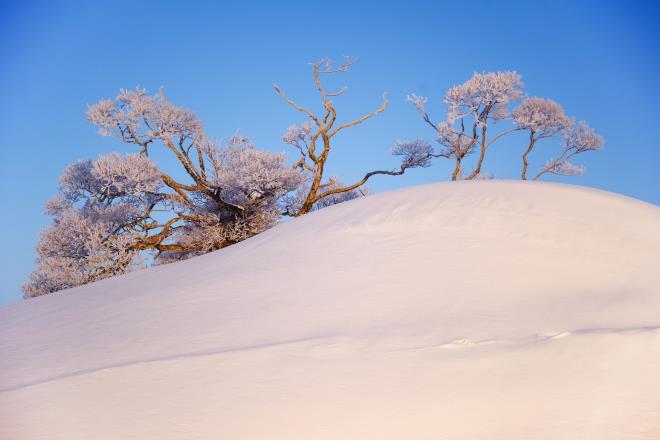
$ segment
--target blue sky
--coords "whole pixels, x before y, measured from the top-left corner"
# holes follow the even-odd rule
[[[162,85],[171,100],[198,113],[212,138],[225,139],[239,129],[262,149],[286,151],[279,138],[290,123],[302,121],[301,115],[281,102],[270,82],[276,79],[289,95],[310,106],[317,105],[308,63],[326,56],[339,60],[343,54],[359,57],[350,74],[334,79],[334,85],[349,85],[349,93],[336,100],[340,119],[348,120],[377,108],[383,91],[389,92],[391,106],[380,116],[338,137],[329,170],[350,182],[371,169],[396,165],[387,152],[396,139],[434,138],[404,97],[411,92],[429,96],[429,110],[435,120],[443,119],[442,97],[447,88],[467,80],[474,71],[517,70],[523,77],[528,95],[551,98],[561,103],[569,114],[588,121],[606,140],[606,151],[575,160],[589,169],[584,176],[556,180],[612,191],[660,204],[659,142],[660,2],[567,1],[537,2],[524,1],[334,2],[244,2],[240,5],[217,2],[146,1],[80,2],[1,1],[0,6],[0,95],[3,99],[0,114],[2,158],[0,195],[5,211],[0,219],[5,238],[0,260],[0,304],[20,300],[20,286],[32,268],[38,231],[49,224],[42,205],[57,192],[57,179],[64,168],[73,161],[127,148],[112,139],[99,137],[83,117],[87,104],[116,95],[118,89],[139,86],[155,91]],[[437,160],[433,167],[397,177],[379,177],[369,182],[376,191],[448,179],[451,163]],[[517,178],[522,138],[499,144],[484,168],[502,178]],[[556,151],[550,143],[538,149],[535,166]]]

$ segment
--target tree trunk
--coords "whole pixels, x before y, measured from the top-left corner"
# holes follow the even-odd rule
[[[455,168],[452,174],[452,181],[456,181],[459,174],[461,170],[461,158],[456,157],[456,163]]]
[[[527,157],[531,152],[533,150],[535,143],[534,135],[534,131],[530,129],[530,142],[522,157],[523,164],[521,176],[521,180],[527,180],[526,174],[528,166],[528,162]]]

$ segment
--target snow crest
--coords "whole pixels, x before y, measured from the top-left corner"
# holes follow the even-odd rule
[[[0,438],[15,439],[399,439],[660,439],[660,208],[621,196],[572,186],[534,182],[480,181],[428,185],[374,195],[331,207],[285,223],[230,248],[185,261],[133,273],[0,308]]]

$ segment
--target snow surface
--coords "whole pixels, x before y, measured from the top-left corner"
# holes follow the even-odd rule
[[[185,262],[154,268],[0,308],[0,439],[484,439],[660,439],[660,208],[614,194],[565,185],[502,181],[432,184],[385,193],[339,205],[283,224],[235,246]]]

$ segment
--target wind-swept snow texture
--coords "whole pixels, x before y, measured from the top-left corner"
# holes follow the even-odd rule
[[[230,248],[180,263],[158,267],[0,308],[0,438],[9,440],[180,439],[617,439],[660,439],[660,207],[604,192],[563,185],[498,181],[481,181],[430,185],[389,192],[338,205],[286,223]]]

